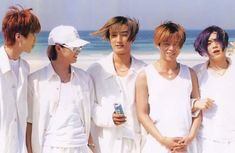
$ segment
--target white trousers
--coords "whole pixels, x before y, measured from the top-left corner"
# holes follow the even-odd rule
[[[235,153],[235,141],[219,141],[213,140],[202,138],[198,138],[198,142],[200,151],[200,153]]]
[[[72,148],[66,147],[67,148],[63,147],[56,147],[48,146],[44,146],[43,148],[43,152],[41,153],[90,153],[90,151],[88,147],[87,146],[79,147],[75,147],[77,148],[71,147]]]
[[[120,139],[116,139],[111,143],[107,142],[107,140],[100,141],[100,153],[140,153],[140,142],[135,142],[134,140],[126,138],[122,138]]]

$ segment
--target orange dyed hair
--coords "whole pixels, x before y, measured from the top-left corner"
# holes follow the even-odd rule
[[[33,8],[24,9],[24,8],[20,6],[16,7],[17,6],[11,6],[5,15],[2,22],[2,30],[4,37],[4,42],[5,44],[10,46],[14,45],[15,41],[15,35],[16,33],[20,33],[22,35],[27,38],[27,37],[29,33],[39,33],[41,29],[41,27],[40,23],[38,19],[35,15],[31,13],[32,9]]]
[[[154,42],[156,46],[160,46],[160,43],[164,42],[169,40],[175,42],[181,49],[186,39],[186,34],[184,29],[181,25],[174,23],[170,21],[168,22],[166,22],[157,27],[156,28],[154,34]]]

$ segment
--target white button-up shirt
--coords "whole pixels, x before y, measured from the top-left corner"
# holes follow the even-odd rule
[[[26,126],[27,110],[27,79],[29,72],[29,66],[27,62],[20,58],[19,75],[18,83],[15,76],[15,75],[10,65],[9,59],[3,46],[0,49],[0,153],[25,153],[27,152],[26,148],[25,139]]]
[[[29,113],[28,122],[32,124],[32,147],[34,153],[41,153],[44,142],[44,135],[47,129],[48,124],[50,116],[53,112],[59,101],[60,87],[61,82],[58,75],[55,72],[51,64],[33,73],[29,76],[28,101]],[[91,106],[94,100],[94,93],[93,84],[91,79],[89,75],[84,71],[78,68],[71,66],[71,71],[72,75],[71,80],[72,88],[75,92],[76,99],[79,106],[79,111],[81,119],[85,129],[86,134],[88,139],[90,131]]]
[[[135,107],[135,81],[138,73],[146,64],[143,62],[132,57],[132,61],[130,69],[126,77],[125,81],[125,90],[123,90],[120,84],[121,82],[118,77],[114,68],[113,59],[113,52],[110,55],[103,59],[91,65],[88,69],[88,71],[91,75],[94,83],[96,96],[92,116],[93,121],[96,125],[94,128],[93,137],[99,151],[100,148],[102,153],[108,152],[117,153],[121,150],[121,146],[122,142],[120,140],[125,137],[134,141],[139,147],[140,135],[140,126],[137,117]],[[113,104],[117,102],[122,104],[124,110],[124,114],[127,116],[127,120],[124,124],[120,126],[116,126],[113,122],[112,117],[114,110]]]

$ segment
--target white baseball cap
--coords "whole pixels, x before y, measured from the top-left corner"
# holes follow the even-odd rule
[[[69,47],[81,47],[89,43],[89,42],[82,39],[81,40],[77,30],[72,26],[62,25],[56,26],[58,27],[53,28],[49,34],[48,41],[48,45],[54,45],[58,44],[65,45]]]

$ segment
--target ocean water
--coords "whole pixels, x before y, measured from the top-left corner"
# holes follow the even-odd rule
[[[95,37],[90,34],[93,31],[79,31],[79,34],[81,38],[86,40],[90,42],[90,44],[86,45],[83,49],[82,54],[90,55],[95,54],[93,55],[103,54],[107,54],[112,51],[110,44],[107,42],[103,40],[98,37]],[[144,30],[139,32],[135,41],[133,45],[132,46],[132,52],[135,53],[148,54],[155,53],[158,51],[155,47],[153,43],[153,36],[154,32],[150,30]],[[46,57],[47,40],[49,32],[45,31],[39,33],[37,38],[37,42],[30,57],[34,59],[36,58],[36,59]],[[183,48],[180,50],[184,53],[193,53],[194,51],[193,44],[197,36],[201,30],[190,30],[186,31],[186,43],[185,41]],[[226,30],[227,33],[228,31],[229,37],[229,41],[235,41],[235,30]],[[3,35],[4,34],[0,33],[0,43],[2,46],[3,42]]]

